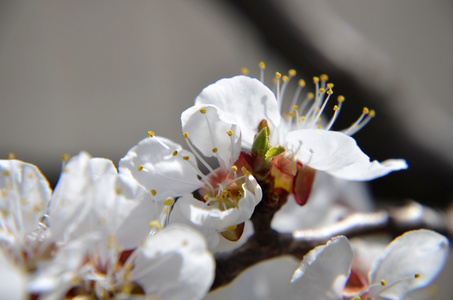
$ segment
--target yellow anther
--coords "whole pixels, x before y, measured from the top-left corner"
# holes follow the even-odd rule
[[[151,138],[155,136],[155,133],[152,131],[148,131],[149,138],[150,136]]]
[[[419,274],[415,274],[414,277],[415,279],[419,279],[421,275]]]
[[[292,69],[291,68],[288,72],[289,76],[293,77],[296,76],[297,73],[296,70]]]
[[[237,166],[233,165],[231,168],[231,169],[233,172],[237,172]]]
[[[190,135],[186,132],[183,134],[184,138],[188,138],[189,136]]]
[[[307,92],[307,97],[309,100],[313,100],[314,98],[314,93],[310,92],[308,94]]]
[[[369,110],[366,106],[365,108],[364,106],[363,111],[364,114],[368,114],[369,112]]]
[[[228,227],[225,229],[226,231],[231,230],[233,230],[237,228],[237,225],[233,225],[233,226]]]
[[[218,152],[218,148],[213,148],[212,151],[213,153],[217,153]]]
[[[210,197],[208,196],[210,195],[206,195],[202,198],[206,201],[208,201]]]
[[[282,77],[283,82],[289,82],[289,77],[285,75]]]
[[[281,73],[277,72],[275,74],[275,78],[280,79],[282,77]]]
[[[292,111],[288,114],[292,117],[295,117],[296,115],[294,111]]]
[[[318,83],[320,79],[318,78],[320,77],[315,77],[317,76],[313,77],[313,81],[316,85]]]
[[[184,240],[182,244],[183,247],[186,247],[188,245],[188,241],[186,240]]]
[[[222,193],[223,197],[224,196],[228,195],[228,191],[227,190],[223,190]]]
[[[8,154],[8,159],[15,159],[16,158],[15,154],[11,152],[11,153]]]
[[[241,169],[243,173],[247,176],[251,176],[251,173],[244,167],[241,168]]]
[[[219,195],[217,195],[216,198],[216,200],[220,200],[223,198]]]
[[[328,95],[334,94],[333,93],[332,89],[329,88],[327,92]]]
[[[333,108],[334,111],[338,111],[339,109],[339,108],[336,104]]]
[[[318,124],[317,127],[318,129],[322,129],[322,125],[320,124]]]
[[[225,132],[229,135],[228,136],[232,137],[231,136],[233,135],[233,131],[231,130],[229,130]]]
[[[164,205],[167,206],[172,206],[175,202],[175,200],[171,198],[167,199],[164,201],[163,202]]]
[[[61,157],[61,161],[66,163],[70,158],[70,155],[68,154],[63,154]]]
[[[299,110],[299,106],[297,105],[295,105],[292,107],[294,111],[298,111]]]
[[[300,117],[299,118],[300,121],[305,121],[306,119],[306,117],[304,116],[302,116]]]
[[[3,170],[3,175],[5,176],[9,176],[10,175],[9,171],[5,170],[4,172]]]
[[[322,121],[322,117],[319,117],[318,120],[318,122],[321,122]]]
[[[385,287],[386,285],[386,281],[382,279],[380,282],[381,286]]]
[[[328,77],[329,79],[328,75],[324,74],[320,75],[320,77],[321,81],[325,81],[323,82],[328,81]]]
[[[305,87],[306,84],[304,80],[302,79],[300,79],[298,83],[300,85],[298,86]]]
[[[130,295],[134,287],[132,283],[128,282],[124,284],[123,284],[121,288],[121,293],[126,295]],[[131,281],[132,279],[132,275],[130,273],[126,273],[125,275],[124,273],[124,281]]]
[[[121,188],[117,188],[115,191],[116,195],[120,195],[122,193],[122,189]]]
[[[370,110],[368,115],[371,117],[375,117],[375,112],[372,108],[372,110]]]
[[[138,171],[142,171],[144,167],[142,166],[144,165],[139,165],[138,167]]]
[[[324,88],[320,88],[319,91],[320,94],[325,93],[325,89]]]
[[[152,228],[157,228],[155,229],[160,230],[162,227],[159,221],[158,220],[154,220],[150,222],[149,227]]]
[[[351,300],[361,300],[361,297],[360,296],[356,296]]]
[[[206,114],[207,110],[206,112],[206,109],[200,109],[200,113],[202,114]]]
[[[339,95],[337,98],[338,103],[341,103],[345,101],[345,97],[343,95]]]
[[[182,156],[183,160],[187,161],[188,159],[189,161],[189,156],[183,156],[183,158]]]
[[[156,196],[157,192],[157,191],[153,189],[151,190],[150,191],[153,197]]]
[[[172,156],[176,156],[178,153],[179,152],[175,150],[172,154]]]
[[[259,68],[263,70],[267,67],[266,66],[264,62],[260,62],[259,64]]]
[[[327,83],[326,87],[330,89],[332,89],[334,86],[334,84],[332,83]]]
[[[244,75],[249,75],[249,69],[245,67],[244,67],[242,68],[241,69],[241,74]]]
[[[108,239],[107,247],[110,249],[112,249],[116,241],[116,240],[115,236],[110,236]]]

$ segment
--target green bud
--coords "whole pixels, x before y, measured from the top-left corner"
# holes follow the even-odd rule
[[[285,148],[283,146],[279,145],[274,147],[273,147],[266,152],[265,156],[265,160],[266,162],[270,162],[273,158],[285,152]]]

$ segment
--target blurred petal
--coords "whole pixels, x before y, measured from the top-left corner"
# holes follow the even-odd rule
[[[342,299],[342,293],[349,275],[350,266],[353,258],[353,253],[348,240],[343,236],[339,236],[330,240],[326,245],[317,247],[310,251],[303,259],[300,266],[295,272],[291,281],[294,288],[294,299],[316,299],[335,300]]]
[[[37,228],[39,222],[46,211],[51,195],[51,189],[47,180],[36,166],[17,160],[0,160],[0,211],[9,213],[3,213],[0,221],[3,228],[7,228],[9,232],[17,238],[23,238]]]
[[[172,224],[146,239],[143,244],[138,253],[134,264],[135,266],[131,274],[135,282],[139,283],[145,291],[147,295],[157,295],[161,300],[172,299],[201,299],[208,291],[213,281],[214,277],[215,262],[211,253],[207,250],[206,242],[200,234],[189,227]]]
[[[401,299],[408,293],[412,291],[426,286],[433,281],[435,277],[439,274],[446,262],[449,250],[449,242],[444,236],[432,231],[422,229],[408,232],[397,238],[388,246],[383,254],[375,263],[370,273],[370,282],[373,283],[385,280],[387,286],[383,287],[379,286],[372,288],[369,297],[379,296],[388,299],[396,300]],[[413,277],[417,274],[421,276],[417,279]]]

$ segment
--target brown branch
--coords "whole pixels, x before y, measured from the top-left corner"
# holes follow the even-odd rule
[[[370,213],[354,214],[335,224],[317,229],[299,230],[292,233],[278,233],[270,228],[270,222],[262,222],[273,218],[265,218],[266,213],[272,215],[276,212],[265,205],[258,205],[252,218],[255,227],[261,227],[244,245],[230,253],[219,253],[215,256],[217,265],[216,270],[216,276],[211,291],[228,284],[246,269],[262,261],[285,255],[291,255],[300,259],[308,252],[315,247],[324,244],[334,236],[342,235],[352,237],[385,231],[395,237],[409,230],[424,228],[435,230],[449,237],[453,237],[453,231],[446,214],[421,205],[412,201],[411,203],[401,208],[396,208]]]

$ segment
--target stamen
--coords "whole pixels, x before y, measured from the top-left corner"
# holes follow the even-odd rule
[[[291,107],[295,105],[296,105],[298,99],[303,88],[306,85],[304,80],[302,79],[300,79],[298,83],[298,86],[294,95],[291,103]]]
[[[245,67],[244,67],[242,68],[241,69],[241,74],[243,75],[247,75],[245,76],[249,75],[249,69]]]
[[[151,190],[150,191],[153,197],[155,197],[157,193],[157,191],[153,189]]]
[[[326,124],[325,130],[330,130],[330,129],[338,116],[340,111],[341,105],[341,103],[340,102],[338,107],[336,104],[333,108],[334,113],[331,119],[327,125]]]
[[[266,66],[264,62],[260,62],[259,64],[260,72],[260,80],[263,84],[264,82],[264,71],[266,67]]]
[[[375,111],[373,110],[370,111],[368,108],[364,107],[363,111],[361,115],[357,121],[353,123],[350,127],[343,131],[346,134],[351,136],[356,133],[364,127],[375,115]],[[366,119],[364,121],[364,117],[367,115]]]
[[[155,136],[155,133],[152,131],[148,131],[149,138],[150,136],[151,138]]]
[[[213,172],[214,171],[211,166],[207,163],[195,149],[191,143],[189,137],[188,133],[187,132],[183,134],[185,138],[186,143],[190,149],[191,151],[197,158],[209,171],[209,172]]]
[[[276,92],[275,94],[277,99],[276,99],[278,104],[279,110],[280,111],[281,111],[282,101],[280,95],[280,85],[281,73],[277,72],[276,71],[274,79],[276,84]]]
[[[14,153],[12,152],[11,151],[8,155],[8,159],[15,159],[16,157]]]
[[[172,206],[175,202],[175,200],[171,198],[166,199],[164,202],[163,200],[163,205],[168,206]]]

